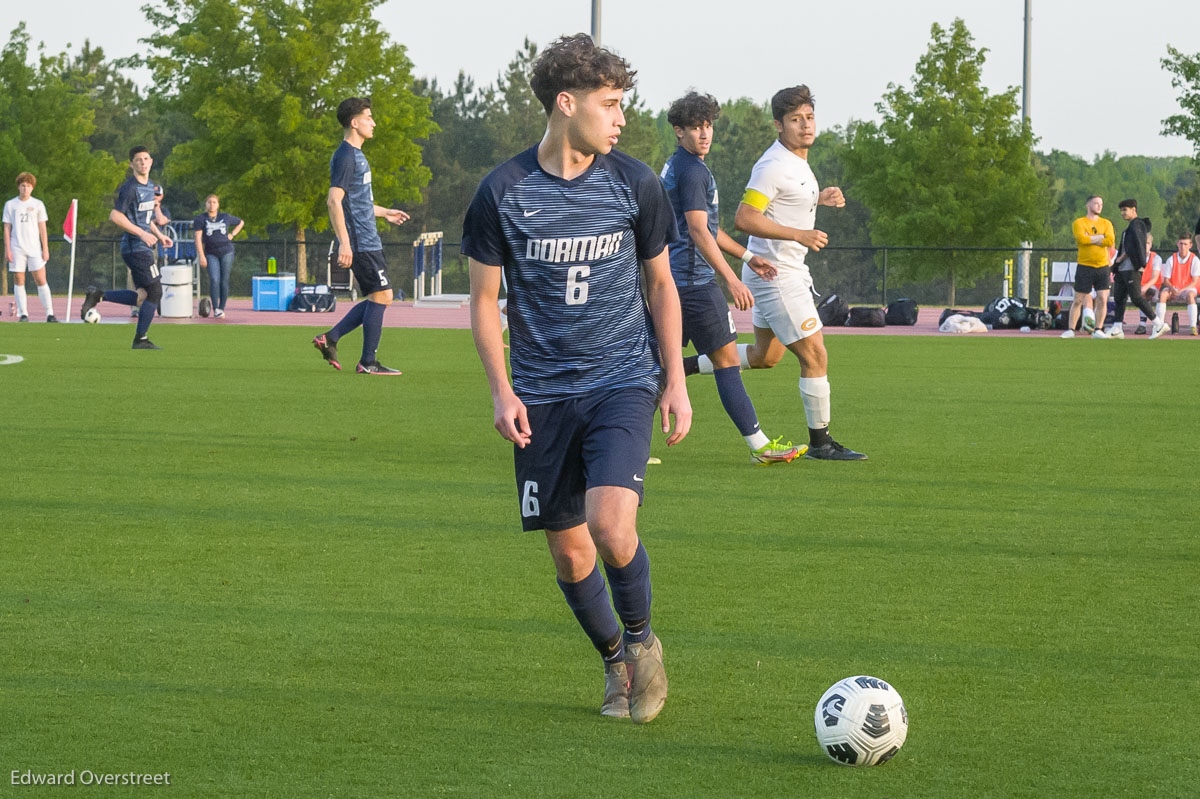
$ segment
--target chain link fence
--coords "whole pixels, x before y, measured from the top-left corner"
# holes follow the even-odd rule
[[[993,248],[860,247],[830,246],[807,257],[816,290],[823,296],[836,292],[852,305],[882,305],[905,296],[927,307],[950,305],[950,270],[956,273],[953,305],[964,307],[980,306],[1003,294],[1006,260],[1013,260],[1012,294],[1016,294],[1015,274],[1020,262],[1020,250]],[[291,239],[237,241],[230,290],[232,296],[250,297],[252,275],[268,272],[268,259],[275,258],[277,271],[300,274],[299,265],[303,257],[309,283],[327,283],[330,239],[317,237],[303,244]],[[89,284],[105,288],[125,288],[127,271],[120,255],[120,238],[81,238],[76,248],[75,295],[80,295]],[[414,263],[412,243],[384,242],[383,249],[398,297],[411,295]],[[444,241],[442,291],[448,294],[469,294],[468,260],[461,254],[459,242]],[[1075,260],[1075,248],[1030,249],[1029,283],[1030,303],[1041,304],[1041,261],[1046,260],[1048,275],[1053,262]],[[53,292],[60,296],[67,290],[70,244],[51,240],[47,276]],[[937,279],[917,280],[908,277],[919,270],[925,274],[943,274]],[[207,271],[200,270],[200,292],[207,294]],[[11,293],[11,275],[6,274],[5,293]],[[1061,284],[1051,284],[1049,294],[1057,293]],[[982,275],[970,280],[962,275]]]

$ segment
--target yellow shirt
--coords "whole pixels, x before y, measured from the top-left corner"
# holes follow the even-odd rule
[[[1109,265],[1108,248],[1114,246],[1115,240],[1114,228],[1110,221],[1102,217],[1092,220],[1085,216],[1075,220],[1073,224],[1073,234],[1078,246],[1078,253],[1077,262],[1082,265],[1093,267],[1103,267]],[[1099,244],[1091,244],[1090,236],[1098,234],[1104,236],[1103,242]]]

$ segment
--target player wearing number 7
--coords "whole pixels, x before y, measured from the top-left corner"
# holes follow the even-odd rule
[[[514,445],[516,481],[524,531],[543,529],[566,601],[603,660],[605,681],[601,714],[646,723],[659,714],[668,693],[661,646],[650,625],[650,563],[635,527],[657,402],[669,446],[686,436],[692,419],[682,371],[680,306],[670,270],[667,243],[677,235],[672,209],[657,176],[644,164],[613,149],[625,122],[620,103],[635,78],[627,63],[581,34],[558,40],[543,52],[531,70],[531,87],[549,115],[542,142],[497,167],[481,183],[465,217],[461,251],[470,257],[472,331],[493,396],[495,428]],[[512,385],[506,374],[498,299],[502,271],[507,282]],[[611,584],[612,606],[597,555]]]
[[[331,223],[337,242],[337,265],[341,268],[350,268],[366,298],[355,306],[331,329],[313,339],[313,344],[333,367],[340,370],[336,346],[342,337],[361,325],[363,329],[362,355],[356,369],[358,374],[381,375],[400,375],[401,371],[381,365],[376,356],[381,336],[384,313],[393,298],[375,218],[381,217],[398,226],[409,219],[408,213],[374,204],[370,166],[361,149],[365,140],[372,138],[375,126],[369,99],[350,98],[339,103],[336,115],[344,130],[344,139],[333,155],[330,165],[331,178],[327,201]]]

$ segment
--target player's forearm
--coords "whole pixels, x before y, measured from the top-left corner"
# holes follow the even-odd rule
[[[45,222],[39,222],[39,229],[41,244],[43,252],[48,252],[48,236],[46,224]]]
[[[665,277],[661,268],[651,267],[647,261],[646,274],[647,279],[646,290],[647,302],[659,347],[660,355],[667,381],[683,380],[682,347],[682,322],[680,305],[677,291],[667,265]]]
[[[470,313],[472,334],[475,346],[486,374],[493,400],[512,392],[508,377],[503,350],[503,335],[498,302],[500,281],[498,268],[481,264],[472,260],[469,265],[470,275]]]
[[[717,240],[713,238],[706,227],[689,233],[690,237],[703,258],[728,283],[729,278],[734,276],[721,252]]]
[[[131,222],[126,216],[115,209],[110,212],[110,221],[125,232],[130,234],[136,237],[140,237],[143,231]]]
[[[341,245],[348,245],[349,241],[349,237],[345,223],[344,215],[340,200],[330,196],[327,201],[327,205],[332,226],[335,236]]]
[[[734,239],[722,229],[718,229],[716,237],[716,243],[722,252],[740,260],[746,252],[746,248]]]
[[[799,230],[779,224],[769,219],[759,211],[743,203],[739,205],[735,218],[735,228],[750,235],[766,239],[790,241],[796,241]]]

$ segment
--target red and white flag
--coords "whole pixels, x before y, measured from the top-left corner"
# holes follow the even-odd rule
[[[63,224],[63,233],[65,241],[73,243],[76,231],[76,223],[77,199],[73,199],[69,210]]]

